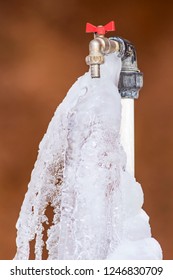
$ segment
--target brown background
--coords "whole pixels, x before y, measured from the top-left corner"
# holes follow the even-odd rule
[[[173,110],[173,86],[172,63],[173,26],[171,1],[111,1],[51,0],[0,0],[0,259],[12,259],[15,253],[15,241],[16,233],[15,226],[30,176],[37,154],[38,145],[57,106],[78,76],[82,75],[87,69],[84,59],[88,52],[88,44],[92,36],[85,33],[85,25],[87,21],[97,25],[105,24],[111,20],[115,20],[117,28],[115,35],[124,37],[133,42],[137,50],[139,68],[144,72],[144,86],[139,99],[136,103],[136,175],[137,179],[142,185],[145,196],[144,208],[149,215],[154,237],[159,241],[163,249],[165,259],[173,259],[173,171],[172,167],[173,155],[173,132],[172,128]]]

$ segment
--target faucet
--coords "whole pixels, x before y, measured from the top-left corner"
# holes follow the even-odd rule
[[[104,26],[100,25],[97,27],[89,23],[86,24],[86,33],[94,33],[94,39],[90,41],[89,46],[89,54],[86,58],[86,64],[90,66],[91,74],[91,78],[100,78],[100,65],[104,63],[104,56],[111,53],[117,52],[122,61],[122,67],[118,86],[120,94],[122,98],[130,98],[137,99],[139,95],[139,91],[143,85],[143,75],[140,71],[137,66],[137,62],[136,51],[133,45],[127,40],[120,37],[112,37],[108,38],[103,35],[109,31],[114,31],[116,27],[113,20]]]
[[[104,63],[104,55],[115,52],[119,51],[119,45],[117,41],[115,40],[111,40],[105,37],[104,36],[106,32],[110,31],[115,30],[115,26],[113,21],[104,26],[100,25],[97,27],[89,23],[87,23],[86,28],[86,32],[89,33],[93,32],[94,34],[94,38],[89,44],[89,54],[86,58],[86,64],[90,66],[91,72],[91,77],[94,78],[100,78],[100,65]]]

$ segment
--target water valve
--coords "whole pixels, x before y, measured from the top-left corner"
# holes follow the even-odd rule
[[[139,95],[139,91],[143,85],[143,74],[139,70],[137,66],[136,50],[132,44],[128,40],[118,37],[113,37],[107,38],[104,36],[107,32],[115,30],[115,25],[113,20],[107,24],[103,26],[102,25],[96,26],[87,22],[86,27],[86,33],[94,32],[94,39],[90,42],[89,47],[89,54],[86,58],[86,64],[90,66],[91,76],[93,78],[100,78],[100,65],[104,63],[104,56],[110,53],[117,52],[118,57],[121,57],[122,63],[122,67],[120,75],[119,83],[118,87],[122,98],[128,98],[137,99]]]
[[[105,35],[105,33],[111,31],[115,31],[115,25],[114,21],[112,21],[110,22],[104,26],[100,25],[99,26],[95,26],[89,23],[86,24],[86,33],[97,33],[99,35]]]
[[[89,47],[89,54],[86,58],[86,64],[90,66],[91,73],[91,77],[94,78],[100,78],[100,65],[104,63],[104,55],[107,54],[117,51],[119,46],[117,42],[113,40],[112,41],[105,37],[104,36],[106,32],[113,31],[115,30],[115,25],[113,21],[110,22],[104,26],[100,25],[99,26],[95,26],[89,23],[86,24],[86,32],[89,33],[93,32],[94,34],[94,39],[90,42]]]

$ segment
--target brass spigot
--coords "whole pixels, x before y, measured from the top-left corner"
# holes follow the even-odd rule
[[[110,40],[104,36],[106,32],[115,30],[114,22],[113,21],[104,26],[101,25],[97,26],[97,27],[89,23],[87,23],[86,28],[86,32],[89,33],[93,32],[94,34],[94,38],[89,44],[89,54],[86,58],[86,64],[90,66],[91,73],[91,77],[94,78],[100,78],[100,65],[104,63],[104,55],[107,54],[112,53],[119,50],[119,44],[114,40]]]
[[[117,52],[122,61],[122,67],[120,75],[119,83],[118,88],[122,98],[130,98],[137,99],[139,95],[139,91],[143,85],[143,75],[138,68],[137,65],[136,51],[133,45],[128,41],[124,39],[119,37],[115,37],[107,38],[104,36],[106,32],[115,30],[115,26],[113,21],[104,26],[100,25],[97,27],[87,22],[86,28],[86,32],[89,33],[94,32],[94,38],[89,44],[89,54],[86,58],[86,63],[90,66],[91,74],[91,78],[100,78],[100,65],[104,63],[104,56],[111,53]]]
[[[100,76],[100,65],[104,63],[104,56],[101,50],[101,44],[99,40],[97,39],[95,39],[91,41],[89,45],[89,54],[86,58],[86,64],[90,66],[91,73],[91,77],[94,78],[99,78]]]

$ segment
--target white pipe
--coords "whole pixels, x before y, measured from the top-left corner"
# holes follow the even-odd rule
[[[125,151],[127,156],[127,160],[126,169],[133,177],[135,172],[134,167],[135,164],[134,159],[134,99],[132,98],[122,98],[121,100],[122,108],[121,127],[120,131],[121,137],[121,143]]]

